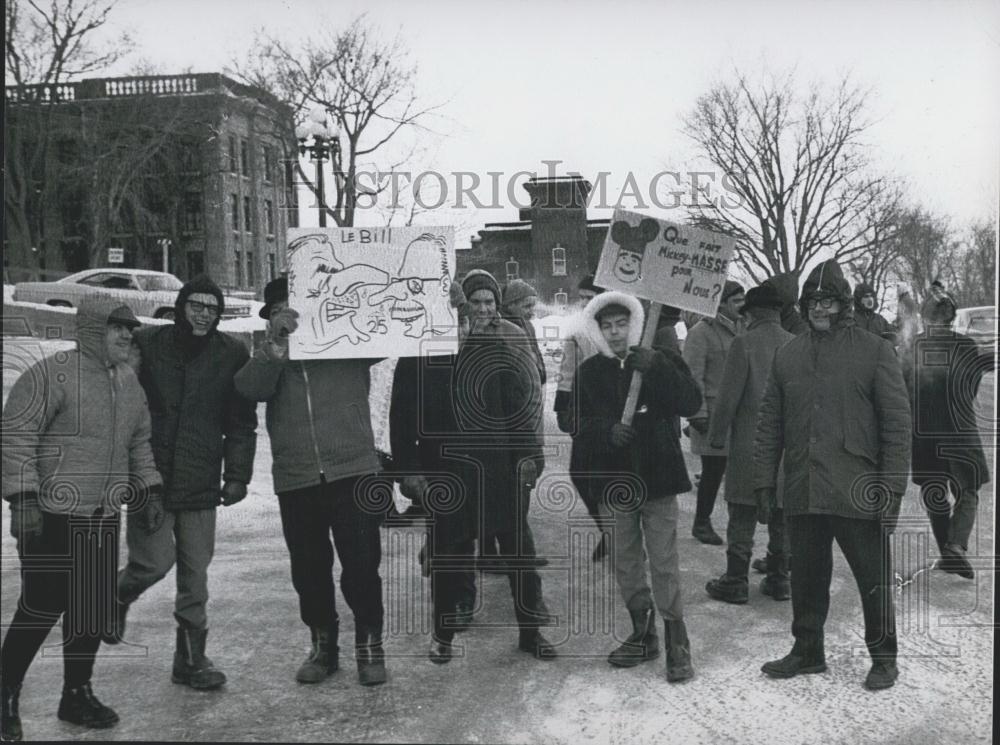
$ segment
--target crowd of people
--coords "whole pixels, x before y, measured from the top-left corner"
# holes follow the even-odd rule
[[[423,562],[430,579],[433,627],[428,658],[439,665],[451,661],[454,637],[475,622],[478,569],[490,569],[507,575],[518,629],[518,649],[544,662],[559,656],[541,630],[552,623],[528,517],[533,493],[545,468],[544,423],[546,368],[531,321],[538,294],[525,280],[501,285],[486,271],[475,270],[450,285],[457,323],[457,353],[400,359],[394,371],[390,408],[391,470],[376,450],[369,403],[371,359],[290,360],[289,339],[299,324],[283,277],[264,289],[266,337],[251,357],[243,344],[217,328],[225,305],[221,288],[202,274],[179,291],[174,324],[144,328],[128,307],[114,300],[88,299],[77,311],[78,351],[41,360],[16,382],[4,407],[3,493],[20,559],[21,595],[2,646],[3,740],[22,739],[18,699],[28,668],[55,622],[63,623],[64,686],[57,717],[92,729],[114,726],[119,716],[93,694],[91,678],[99,646],[123,641],[129,607],[176,565],[174,682],[198,690],[218,689],[227,677],[206,655],[208,584],[218,509],[246,498],[256,449],[257,402],[265,402],[273,479],[300,615],[312,647],[293,675],[302,684],[316,684],[339,669],[340,629],[333,568],[341,563],[340,588],[353,616],[355,665],[362,686],[386,683],[380,527],[386,511],[370,496],[390,479],[429,515]],[[566,331],[553,408],[559,428],[570,437],[569,477],[601,535],[591,559],[610,562],[633,629],[608,655],[609,664],[628,668],[664,655],[666,680],[681,683],[695,674],[684,615],[678,543],[678,496],[693,489],[683,454],[684,441],[701,463],[692,536],[708,545],[725,545],[725,571],[705,585],[711,599],[746,604],[751,567],[764,573],[760,591],[777,601],[792,600],[791,652],[762,666],[771,678],[825,671],[824,626],[829,608],[833,542],[840,546],[858,585],[872,666],[864,683],[871,691],[891,687],[897,677],[891,541],[908,481],[918,484],[945,571],[972,579],[975,572],[967,557],[981,487],[990,477],[973,407],[981,378],[994,364],[971,339],[951,330],[958,305],[942,286],[933,286],[918,312],[911,297],[902,324],[890,324],[878,313],[875,290],[861,283],[852,291],[836,260],[814,267],[799,293],[796,275],[780,275],[749,289],[726,281],[716,316],[702,319],[663,307],[652,346],[640,345],[649,305],[621,292],[601,290],[589,277],[579,284],[580,310]],[[720,487],[729,510],[725,541],[714,531],[711,520]],[[127,564],[116,574],[121,508],[126,507]],[[756,524],[768,527],[767,557],[751,562]],[[633,379],[641,380],[634,412],[625,410]],[[690,325],[682,345],[674,326]]]

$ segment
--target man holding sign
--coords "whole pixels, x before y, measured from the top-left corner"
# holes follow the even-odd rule
[[[594,298],[586,308],[589,333],[599,352],[582,363],[576,372],[572,402],[578,406],[579,433],[574,446],[582,451],[580,462],[588,464],[596,492],[603,494],[602,513],[614,520],[613,540],[616,578],[634,626],[631,635],[609,655],[609,664],[628,668],[660,656],[653,601],[665,622],[666,672],[668,681],[679,682],[693,677],[688,638],[683,618],[677,538],[678,507],[675,495],[691,489],[673,417],[694,415],[701,405],[701,392],[680,355],[668,350],[654,350],[638,346],[642,334],[644,314],[638,299],[620,292],[608,292]],[[637,409],[630,425],[621,421],[633,374],[643,374]],[[652,592],[646,578],[646,555],[650,563]]]

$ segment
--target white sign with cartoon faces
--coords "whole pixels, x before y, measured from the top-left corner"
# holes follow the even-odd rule
[[[617,290],[645,299],[710,316],[715,316],[735,246],[734,238],[617,209],[614,214],[602,251],[594,281],[596,285],[611,290]]]
[[[290,338],[290,359],[380,358],[455,353],[458,344],[447,345],[447,340],[456,338],[457,316],[450,304],[449,291],[455,267],[453,228],[382,227],[378,228],[308,228],[288,229],[288,255],[289,305],[299,313],[299,327]]]

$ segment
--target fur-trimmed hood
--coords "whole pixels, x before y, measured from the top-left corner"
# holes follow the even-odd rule
[[[618,291],[608,291],[594,297],[583,310],[583,322],[585,330],[601,355],[611,358],[616,358],[600,330],[596,315],[604,308],[610,305],[617,304],[627,308],[630,312],[628,343],[629,347],[640,345],[645,319],[644,311],[640,302],[637,298]]]

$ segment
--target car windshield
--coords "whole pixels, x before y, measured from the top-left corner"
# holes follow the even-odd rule
[[[970,319],[968,331],[978,333],[996,333],[996,318],[991,316],[977,316]]]
[[[148,292],[157,291],[174,291],[179,290],[183,287],[183,283],[176,277],[170,274],[158,274],[154,275],[136,275],[136,278],[141,288]]]

